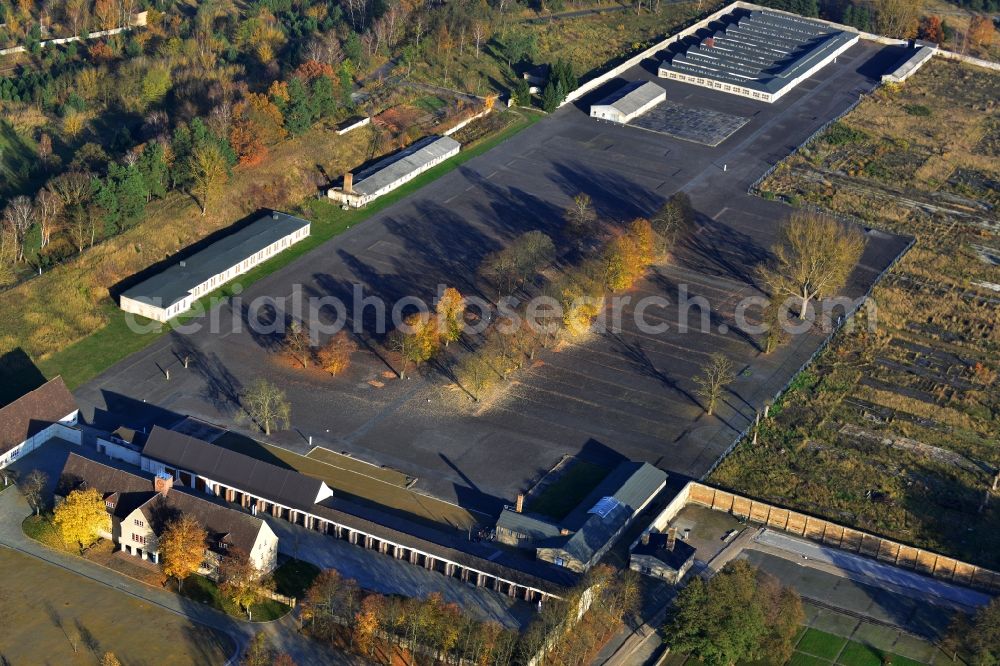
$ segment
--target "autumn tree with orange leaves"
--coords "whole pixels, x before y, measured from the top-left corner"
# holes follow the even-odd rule
[[[268,147],[284,139],[287,134],[283,126],[284,120],[281,110],[265,95],[251,92],[245,99],[237,103],[233,109],[233,121],[230,133],[230,142],[239,159],[240,163],[246,165],[256,165],[262,163],[267,157]]]

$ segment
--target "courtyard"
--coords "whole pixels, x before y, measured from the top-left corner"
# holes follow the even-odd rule
[[[275,433],[269,442],[304,456],[317,446],[397,470],[417,480],[412,489],[490,515],[567,454],[604,465],[625,457],[651,462],[676,475],[698,477],[707,472],[764,404],[782,389],[823,340],[821,330],[801,335],[772,354],[763,355],[760,342],[734,326],[734,310],[740,298],[758,293],[749,276],[754,265],[765,258],[788,207],[745,194],[750,184],[816,129],[867,90],[894,56],[878,46],[862,43],[774,105],[664,80],[669,100],[751,120],[715,148],[635,128],[594,123],[587,117],[588,97],[564,108],[249,288],[238,302],[219,305],[222,330],[167,335],[76,391],[85,417],[100,426],[171,426],[186,413],[256,435],[239,408],[239,396],[255,377],[265,376],[285,390],[292,405],[292,428]],[[381,337],[366,332],[350,371],[337,378],[301,371],[275,360],[279,339],[247,329],[242,305],[257,297],[338,297],[350,306],[355,284],[391,303],[408,294],[430,301],[441,283],[469,294],[489,294],[490,288],[474,275],[481,258],[527,230],[543,230],[564,250],[570,246],[562,231],[562,210],[575,194],[588,193],[601,217],[620,222],[650,213],[678,189],[690,194],[697,212],[697,229],[630,294],[634,301],[646,295],[666,296],[671,304],[655,317],[675,324],[683,318],[678,291],[709,300],[708,330],[682,333],[676,324],[660,336],[638,332],[626,306],[623,327],[539,355],[532,367],[519,373],[500,399],[485,407],[457,400],[448,380],[431,367],[400,380]],[[741,372],[717,415],[709,418],[693,394],[693,377],[713,351],[729,354]],[[859,297],[906,246],[906,238],[871,231],[865,253],[845,292]],[[655,62],[646,62],[624,74],[627,79],[655,78]]]

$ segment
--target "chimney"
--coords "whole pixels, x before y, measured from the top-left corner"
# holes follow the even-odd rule
[[[666,548],[667,551],[673,551],[675,545],[676,539],[676,528],[671,527],[673,528],[669,528],[667,535]]]
[[[159,472],[154,479],[154,491],[165,496],[167,495],[173,484],[173,477],[165,472]]]
[[[353,172],[346,172],[343,177],[343,184],[342,188],[343,192],[349,194],[353,193]]]
[[[649,533],[647,532],[643,532],[641,537],[641,541],[642,545],[647,546],[649,545],[650,537]]]
[[[518,493],[516,501],[515,510],[518,514],[523,512],[523,508],[525,496],[524,493]]]

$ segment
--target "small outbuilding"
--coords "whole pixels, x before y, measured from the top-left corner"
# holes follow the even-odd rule
[[[643,533],[639,543],[632,549],[629,568],[640,573],[662,579],[672,584],[676,584],[683,578],[694,562],[696,549],[684,541],[676,538],[676,531],[672,528],[666,533]]]
[[[648,111],[666,99],[666,91],[656,83],[638,81],[625,85],[590,108],[590,116],[624,124]]]
[[[458,141],[446,136],[429,136],[394,154],[384,158],[356,174],[346,173],[341,186],[330,188],[327,193],[329,198],[344,205],[357,208],[365,205],[395,189],[419,175],[459,153],[461,145]]]

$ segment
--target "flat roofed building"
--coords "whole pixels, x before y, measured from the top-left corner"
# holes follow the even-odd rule
[[[79,409],[74,399],[61,377],[57,376],[43,385],[27,393],[0,409],[0,468],[3,468],[18,458],[29,453],[54,437],[58,436],[59,426],[76,426]]]
[[[698,43],[662,62],[659,67],[659,76],[756,99],[770,103],[775,101],[858,42],[859,33],[848,30],[838,30],[822,22],[794,15],[764,10],[737,10],[724,19],[727,23],[711,35],[707,35]]]
[[[356,208],[361,207],[404,184],[424,172],[459,153],[461,144],[452,138],[444,136],[429,136],[394,154],[380,160],[356,174],[346,173],[342,186],[330,188],[327,193],[329,198],[339,203]]]
[[[125,311],[163,322],[187,311],[198,298],[217,289],[226,283],[309,236],[311,225],[309,221],[279,212],[272,212],[262,216],[248,225],[125,291],[120,298],[120,307]]]
[[[641,115],[666,99],[666,91],[656,83],[637,81],[625,85],[607,97],[590,107],[590,116],[624,124]]]

